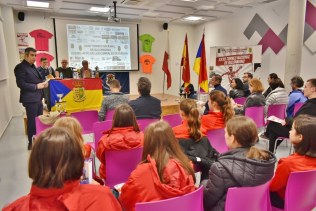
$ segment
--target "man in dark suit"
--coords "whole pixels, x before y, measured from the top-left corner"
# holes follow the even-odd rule
[[[149,79],[145,77],[140,77],[137,84],[140,97],[134,100],[129,101],[129,103],[128,103],[133,109],[135,113],[137,119],[160,119],[161,117],[162,110],[161,109],[161,101],[158,99],[150,95],[151,87],[151,83]]]
[[[25,49],[25,53],[24,60],[20,64],[16,65],[14,71],[17,85],[20,89],[20,101],[26,109],[26,113],[28,121],[27,120],[28,143],[28,150],[32,149],[32,137],[36,134],[35,119],[38,116],[43,114],[43,106],[42,102],[43,94],[43,89],[48,87],[48,83],[42,78],[42,76],[36,68],[34,64],[36,59],[36,50],[30,47]]]

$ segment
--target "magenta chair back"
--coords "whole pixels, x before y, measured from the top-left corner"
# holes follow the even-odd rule
[[[235,97],[234,102],[241,105],[245,105],[244,104],[247,98],[245,97],[241,97],[240,98],[236,98]]]
[[[39,118],[40,117],[36,117],[35,119],[36,131],[36,136],[37,136],[43,131],[48,128],[52,127],[52,125],[49,125],[43,124]]]
[[[247,211],[253,211],[257,210],[264,211],[270,211],[271,209],[270,197],[269,192],[269,187],[270,181],[262,185],[251,187],[239,187],[229,188],[227,193],[225,207],[225,211],[234,211],[238,210]]]
[[[285,201],[285,209],[283,210],[290,211],[295,211],[299,210],[302,211],[307,211],[311,210],[316,207],[316,170],[312,170],[310,171],[296,172],[292,172],[289,177],[286,188]]]
[[[281,119],[285,119],[286,117],[286,109],[287,105],[285,104],[273,104],[268,106],[267,117],[274,116],[275,116]]]
[[[127,150],[111,151],[106,151],[105,153],[106,167],[106,185],[112,188],[117,184],[126,182],[128,178],[131,173],[137,166],[141,161],[143,147],[139,147],[141,148],[136,148]]]
[[[264,111],[264,106],[260,106],[258,107],[247,107],[245,110],[245,116],[249,117],[249,118],[253,119],[257,126],[257,128],[259,128],[265,126]]]
[[[295,103],[294,108],[293,115],[295,115],[298,110],[302,107],[304,103],[300,102],[299,103]]]
[[[167,122],[168,122],[171,127],[174,127],[182,124],[182,120],[180,114],[169,114],[171,115],[167,115],[163,116],[163,120]]]
[[[154,122],[159,121],[159,119],[137,119],[137,122],[141,131],[144,131],[148,125]]]
[[[203,211],[203,186],[201,186],[201,187],[193,192],[189,193],[185,195],[168,199],[158,201],[150,202],[136,203],[135,210],[138,211],[175,211],[179,210],[184,211]]]
[[[113,120],[113,116],[114,116],[115,109],[110,109],[112,110],[107,110],[105,120],[103,121],[112,120]]]
[[[101,137],[105,134],[102,133],[109,130],[112,128],[112,120],[108,120],[108,121],[99,122],[95,122],[93,125],[94,140],[94,144],[93,148],[96,149],[97,149],[98,143],[99,142]]]
[[[83,134],[86,134],[93,133],[93,124],[96,122],[98,122],[98,111],[94,110],[86,110],[88,111],[83,111],[71,113],[70,117],[71,116],[77,119],[81,124],[83,130]]]
[[[218,151],[219,153],[223,153],[228,151],[229,150],[226,143],[225,138],[225,129],[223,128],[221,129],[211,130],[207,131],[207,137],[212,147]]]

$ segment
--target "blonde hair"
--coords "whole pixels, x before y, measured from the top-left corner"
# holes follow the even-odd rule
[[[249,84],[252,88],[252,92],[257,92],[262,93],[264,90],[263,84],[262,83],[259,79],[255,78],[254,78],[250,80]]]
[[[200,120],[199,116],[199,112],[197,108],[196,102],[192,99],[184,99],[180,104],[180,110],[184,113],[188,120],[189,133],[190,137],[194,139],[195,140],[199,140],[202,138],[202,134],[200,130],[201,123]]]
[[[231,104],[231,101],[229,97],[225,95],[222,91],[216,90],[214,90],[209,94],[211,103],[212,102],[216,102],[220,110],[223,114],[223,115],[225,122],[225,123],[235,115],[234,110]]]
[[[86,153],[84,147],[84,140],[82,134],[82,128],[80,123],[76,118],[72,117],[61,117],[63,118],[59,118],[54,124],[53,127],[60,127],[65,129],[70,133],[72,134],[75,139],[80,145],[82,149],[83,154],[85,157]]]

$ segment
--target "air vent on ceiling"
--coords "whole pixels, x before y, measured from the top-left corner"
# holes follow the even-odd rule
[[[138,5],[144,1],[145,0],[123,0],[119,3],[125,5],[130,5],[134,6]]]

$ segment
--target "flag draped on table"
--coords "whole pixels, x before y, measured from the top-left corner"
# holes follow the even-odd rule
[[[187,35],[186,33],[185,40],[183,50],[182,58],[181,61],[182,73],[182,79],[184,83],[184,87],[187,87],[190,83],[190,70],[189,57],[188,46]]]
[[[168,90],[171,86],[172,80],[171,81],[171,76],[168,65],[168,60],[169,56],[167,52],[165,50],[164,56],[162,69],[167,76],[167,88]]]
[[[199,78],[199,82],[200,90],[201,88],[204,92],[208,92],[208,81],[206,65],[206,61],[205,44],[204,38],[205,36],[203,32],[203,36],[197,53],[195,61],[193,70],[198,74]]]

